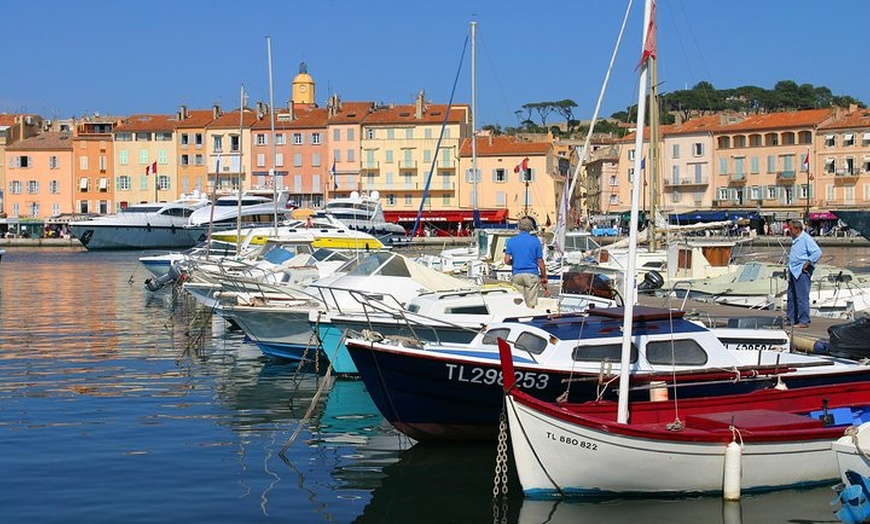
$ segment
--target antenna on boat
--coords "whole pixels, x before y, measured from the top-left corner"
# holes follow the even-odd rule
[[[648,33],[654,29],[654,19],[652,19],[652,0],[645,0],[643,44],[638,93],[638,123],[635,141],[634,170],[632,185],[629,232],[629,254],[623,282],[624,311],[623,332],[621,352],[617,422],[623,424],[628,422],[629,372],[631,361],[631,349],[633,325],[633,313],[637,292],[636,277],[639,204],[641,181],[641,165],[642,155],[636,152],[642,151],[644,136],[644,116],[646,112],[646,96],[648,75],[649,55],[647,47]]]
[[[242,149],[243,145],[244,109],[246,104],[245,97],[245,91],[244,84],[241,85],[240,100],[239,149],[239,170],[237,194],[237,240],[236,253],[240,254],[241,250],[242,236],[242,197],[243,193],[242,188],[243,158],[242,159],[243,151]]]

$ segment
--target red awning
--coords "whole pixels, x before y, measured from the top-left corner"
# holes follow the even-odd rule
[[[812,212],[808,215],[810,220],[837,220],[837,216],[830,212]]]
[[[474,211],[470,210],[427,210],[422,212],[421,221],[426,222],[441,222],[450,223],[473,222]],[[398,223],[408,222],[413,223],[417,217],[417,213],[412,211],[392,211],[384,210],[385,219],[389,222]],[[505,209],[483,209],[479,211],[481,222],[505,222],[508,216],[508,211]]]

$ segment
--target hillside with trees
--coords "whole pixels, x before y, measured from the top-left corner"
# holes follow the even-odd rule
[[[834,106],[847,107],[852,103],[864,108],[864,103],[849,95],[834,95],[828,87],[797,83],[790,80],[783,80],[776,83],[771,90],[755,86],[744,86],[726,89],[716,89],[710,82],[700,82],[690,89],[668,92],[659,96],[663,124],[673,124],[678,116],[683,120],[699,116],[726,111],[754,114],[822,108]],[[498,125],[490,125],[482,127],[497,134],[544,133],[551,130],[555,135],[576,136],[586,135],[589,125],[584,125],[573,115],[577,105],[571,98],[557,101],[528,102],[515,112],[519,121],[519,126],[502,128]],[[626,131],[619,123],[632,123],[636,121],[637,106],[633,105],[622,111],[614,112],[609,119],[596,122],[595,132],[611,133],[621,136]],[[561,125],[552,124],[558,118]]]

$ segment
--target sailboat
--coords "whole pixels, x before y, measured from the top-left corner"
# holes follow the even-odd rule
[[[792,389],[774,387],[745,394],[680,399],[678,386],[672,398],[629,402],[629,386],[635,364],[635,347],[652,326],[634,313],[635,285],[626,277],[623,292],[625,299],[619,372],[619,396],[617,402],[597,401],[577,404],[539,400],[517,388],[511,346],[504,338],[498,341],[511,446],[519,479],[526,496],[539,497],[576,495],[721,493],[726,500],[737,500],[743,491],[762,491],[830,482],[839,475],[831,453],[831,441],[857,420],[862,420],[865,407],[870,406],[870,384],[863,382]],[[642,145],[649,57],[655,55],[655,0],[645,0],[643,46],[639,82],[637,151]],[[633,182],[629,246],[636,250],[638,229],[639,176]],[[629,255],[626,275],[634,275],[635,257]],[[674,358],[685,349],[674,343],[671,349]],[[640,154],[635,157],[635,172],[639,173]]]

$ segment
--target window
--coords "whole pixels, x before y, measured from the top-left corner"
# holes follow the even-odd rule
[[[101,192],[107,192],[108,190],[108,179],[104,177],[101,177],[98,181],[98,190]]]
[[[321,158],[320,153],[313,153],[312,156],[312,161],[311,165],[314,167],[320,167],[321,165]]]
[[[410,194],[405,194],[404,197],[404,202],[406,206],[411,206],[412,204],[412,195]]]
[[[366,129],[366,139],[372,140],[376,138],[376,134],[375,129],[371,128],[367,128],[369,129]]]
[[[348,149],[346,152],[346,160],[349,162],[354,162],[355,160],[355,150],[353,149]]]
[[[692,153],[694,157],[698,157],[703,156],[704,152],[704,150],[703,143],[693,143],[692,146]]]
[[[825,162],[825,172],[829,174],[834,174],[836,171],[836,164],[835,159],[831,158],[827,158]]]
[[[104,173],[107,169],[107,160],[105,155],[100,155],[99,158],[99,170]]]
[[[388,163],[393,163],[394,161],[394,156],[393,158],[394,153],[393,150],[386,150],[385,153],[385,162]]]
[[[341,157],[340,150],[336,149],[334,150],[333,151],[333,161],[336,162],[341,162]],[[369,162],[373,164],[374,162],[374,151],[372,150],[367,151],[367,152],[370,157]]]
[[[767,186],[767,198],[771,200],[775,200],[777,197],[777,187],[775,186]]]
[[[505,168],[497,168],[493,170],[493,181],[498,183],[502,183],[507,182],[507,177]]]
[[[89,181],[87,177],[83,177],[79,179],[81,180],[79,185],[80,191],[87,191],[89,185]]]
[[[20,181],[11,181],[9,185],[9,190],[10,194],[21,194],[22,192],[22,185]]]
[[[510,330],[506,328],[496,328],[487,332],[482,340],[482,344],[484,345],[497,346],[497,339],[500,338],[507,340]]]
[[[284,154],[282,153],[276,152],[275,157],[275,163],[276,167],[283,167],[284,165]]]
[[[53,155],[49,157],[49,169],[58,169],[59,165],[59,160],[57,156]]]
[[[621,358],[621,344],[584,345],[574,348],[572,355],[572,360],[580,362],[619,362]],[[630,351],[630,361],[633,363],[637,362],[638,352],[636,345],[632,343]]]
[[[413,128],[406,128],[405,131],[405,139],[413,139],[414,137],[414,132]]]
[[[30,202],[28,205],[29,211],[29,215],[32,217],[38,217],[40,213],[40,206],[38,202]]]
[[[767,158],[767,171],[768,173],[772,173],[776,172],[776,157],[773,155],[768,155]]]
[[[189,136],[187,133],[184,133],[180,134],[180,144],[184,147],[188,146],[189,144]]]
[[[132,134],[127,132],[120,132],[115,134],[115,141],[132,141]]]
[[[301,145],[304,143],[303,140],[303,134],[301,133],[293,133],[292,137],[293,143],[292,141],[293,145]]]
[[[203,135],[200,133],[196,133],[194,136],[194,143],[197,148],[200,148],[203,144]]]
[[[189,165],[189,155],[185,154],[182,154],[180,158],[180,166],[185,167]]]
[[[833,134],[829,134],[825,136],[825,138],[824,143],[825,147],[834,147],[836,144],[835,136]]]
[[[117,177],[116,189],[123,191],[129,191],[131,188],[131,177],[124,175]]]
[[[275,137],[275,144],[278,145],[285,145],[286,143],[286,136],[282,133],[277,133]]]
[[[619,196],[616,194],[611,194],[609,197],[609,204],[612,205],[618,205],[619,203]]]
[[[257,167],[265,167],[265,154],[263,153],[258,153],[257,156]]]
[[[499,207],[505,207],[506,205],[506,193],[503,191],[497,191],[495,195],[496,197],[496,206]]]
[[[428,128],[424,129],[424,138],[427,139],[431,139],[432,137],[432,130],[431,128]]]
[[[221,153],[223,150],[223,139],[222,135],[217,135],[213,137],[213,152],[217,153]]]
[[[230,147],[230,151],[234,152],[238,152],[240,147],[240,136],[238,135],[231,135],[230,138],[231,143]]]
[[[119,153],[119,164],[122,165],[128,165],[129,162],[128,157],[128,152],[125,150],[120,150]]]
[[[155,141],[171,141],[172,137],[172,133],[170,132],[158,132],[156,133],[155,134]]]
[[[387,197],[387,205],[390,206],[395,206],[397,201],[396,195],[394,194],[388,194]]]
[[[302,154],[300,153],[294,153],[293,158],[293,166],[296,167],[301,167],[302,165]]]
[[[319,132],[314,132],[312,133],[311,134],[311,144],[318,145],[322,144],[322,134]]]
[[[160,190],[170,190],[170,177],[165,175],[158,175],[157,180],[157,185]]]
[[[845,147],[854,146],[855,144],[855,138],[853,133],[848,133],[843,135],[843,146]]]
[[[649,363],[654,365],[659,364],[683,366],[701,366],[707,363],[707,354],[704,350],[698,343],[691,339],[684,339],[680,340],[664,340],[653,342],[648,342],[646,346],[646,358]]]
[[[388,128],[386,131],[387,136],[387,140],[394,140],[395,138],[395,130],[392,128]]]
[[[136,133],[135,134],[135,140],[138,141],[151,141],[151,133],[149,132],[138,132]]]
[[[633,161],[635,158],[635,149],[630,149],[628,152],[628,159],[629,161]]]
[[[753,174],[758,174],[759,172],[759,159],[757,156],[753,156],[750,160],[750,173]]]
[[[631,183],[633,182],[634,174],[634,168],[628,168],[628,182]]]
[[[49,193],[54,194],[59,194],[60,192],[60,185],[59,181],[55,180],[53,180],[49,182]]]
[[[88,202],[85,200],[81,201],[79,201],[79,212],[82,213],[88,213],[89,211],[88,206]]]
[[[518,337],[515,343],[515,348],[521,351],[527,351],[533,354],[541,354],[547,346],[547,340],[543,338],[528,332],[523,332]]]
[[[303,186],[302,175],[298,174],[297,174],[295,175],[294,176],[294,192],[298,193],[302,193],[303,191]]]
[[[680,153],[680,149],[679,144],[674,144],[672,148],[672,158],[677,159],[679,158]]]
[[[346,133],[347,139],[348,141],[352,141],[355,140],[355,132],[353,128],[348,128]]]
[[[717,192],[718,200],[722,201],[726,201],[729,200],[729,192],[728,188],[718,188]]]
[[[262,146],[268,145],[268,138],[266,134],[264,133],[257,133],[255,136],[255,145]]]
[[[195,165],[199,166],[203,166],[204,164],[204,156],[201,154],[196,154],[194,157],[194,161]]]
[[[760,200],[762,199],[761,192],[761,188],[758,186],[752,186],[750,189],[750,199],[755,200]]]
[[[341,132],[340,128],[335,128],[333,131],[333,141],[340,141],[341,137]]]

